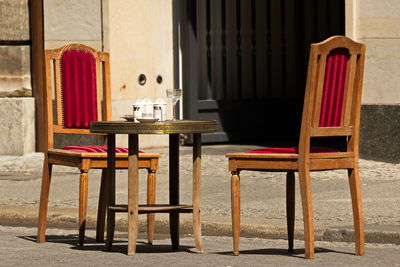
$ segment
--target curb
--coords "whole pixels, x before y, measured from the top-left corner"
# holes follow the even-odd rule
[[[0,205],[0,224],[5,225],[16,226],[37,227],[37,206],[24,206]],[[248,218],[242,218],[241,231],[241,237],[253,237],[269,239],[287,239],[286,221],[274,222],[274,224],[260,223],[254,223],[246,222],[253,220]],[[400,245],[400,226],[396,225],[365,225],[365,243],[375,243]],[[53,228],[60,228],[77,229],[78,211],[74,208],[49,208],[47,226]],[[351,226],[337,227],[315,228],[315,241],[344,242],[354,242],[354,231]],[[202,221],[202,234],[206,236],[231,236],[231,224],[230,217],[203,216]],[[168,214],[157,214],[155,224],[156,234],[169,234],[169,225]],[[181,214],[180,225],[180,232],[184,235],[192,235],[192,218],[190,214]],[[127,220],[125,214],[117,214],[116,219],[116,231],[127,231]],[[96,225],[96,209],[89,209],[86,224],[87,229],[95,229]],[[303,231],[301,222],[296,222],[298,225],[295,230],[295,240],[303,240]],[[146,232],[146,216],[139,216],[139,232]]]

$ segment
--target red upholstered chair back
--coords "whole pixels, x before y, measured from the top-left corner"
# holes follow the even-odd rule
[[[53,147],[53,134],[57,133],[70,134],[91,134],[89,130],[90,122],[94,121],[111,119],[111,105],[109,75],[109,54],[102,52],[81,44],[70,44],[59,48],[45,51],[46,91],[45,89],[46,108],[45,117],[48,135],[47,140],[48,148]]]
[[[89,128],[90,122],[98,120],[97,107],[97,97],[96,74],[96,63],[93,55],[90,53],[83,50],[66,50],[61,57],[61,78],[62,104],[63,124],[65,128]]]
[[[322,42],[311,45],[303,113],[301,134],[299,146],[299,150],[304,151],[309,151],[310,137],[344,136],[348,136],[348,151],[354,151],[358,149],[358,137],[360,116],[361,98],[361,92],[364,68],[365,46],[350,39],[344,36],[334,36]]]
[[[347,73],[347,68],[349,56],[347,49],[341,48],[334,49],[328,54],[325,67],[325,73],[322,97],[319,127],[337,127],[341,125],[343,112],[343,108],[344,92]]]

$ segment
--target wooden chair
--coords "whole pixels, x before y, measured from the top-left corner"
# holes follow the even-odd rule
[[[46,91],[44,95],[45,115],[45,125],[47,134],[44,138],[46,144],[40,200],[37,242],[45,242],[45,237],[48,203],[52,169],[52,165],[62,165],[80,168],[79,187],[79,244],[83,246],[84,240],[87,209],[88,187],[88,173],[90,169],[102,169],[101,184],[98,209],[96,241],[104,241],[104,229],[107,200],[106,177],[107,160],[106,135],[101,136],[104,146],[69,146],[58,149],[53,146],[54,134],[72,134],[91,135],[89,128],[90,121],[111,120],[111,103],[110,80],[109,54],[81,44],[69,44],[53,50],[45,50]],[[147,202],[155,205],[155,183],[160,153],[139,153],[139,167],[148,170]],[[128,150],[124,148],[116,148],[116,167],[128,169]],[[147,219],[148,235],[148,242],[153,243],[154,221],[154,214],[149,214]]]
[[[295,212],[294,197],[295,177],[294,172],[298,172],[303,212],[304,228],[305,258],[314,258],[314,226],[312,210],[312,199],[310,179],[310,171],[317,171],[339,169],[347,169],[351,195],[354,221],[356,248],[356,255],[364,255],[364,239],[363,220],[358,163],[359,153],[358,145],[359,135],[361,93],[363,77],[365,52],[365,46],[343,36],[334,36],[320,43],[311,45],[300,135],[298,147],[292,148],[268,148],[251,151],[244,153],[227,153],[231,178],[232,222],[234,255],[239,255],[240,215],[240,171],[245,170],[280,171],[287,171],[287,219],[289,251],[293,251],[294,216]],[[347,147],[344,151],[328,148],[310,146],[311,139],[315,137],[336,137],[344,136],[347,141]]]

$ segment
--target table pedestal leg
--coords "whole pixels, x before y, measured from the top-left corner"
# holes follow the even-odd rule
[[[107,193],[106,191],[107,203],[107,233],[105,250],[110,252],[114,236],[115,220],[115,213],[109,210],[109,206],[115,206],[115,134],[108,134],[107,140],[107,149],[108,153],[107,162],[107,170],[106,187]]]
[[[179,134],[170,134],[169,137],[169,205],[179,205]],[[170,216],[170,232],[173,250],[179,250],[179,213],[170,213],[169,218]]]
[[[198,252],[203,253],[203,248],[201,236],[201,227],[200,210],[201,188],[201,134],[194,134],[193,137],[193,228],[195,240],[195,244]]]
[[[138,192],[139,194],[138,185],[138,147],[139,147],[137,134],[129,134],[129,145],[128,168],[128,250],[127,255],[134,255],[136,250],[136,244],[138,232]]]

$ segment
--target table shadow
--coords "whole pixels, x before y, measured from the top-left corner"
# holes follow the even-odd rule
[[[97,242],[95,238],[85,237],[85,243],[82,247],[78,243],[78,235],[46,235],[46,243],[57,243],[71,245],[70,249],[74,250],[83,251],[101,251],[111,253],[118,253],[127,254],[127,241],[115,239],[112,246],[111,251],[105,250],[105,242]],[[193,250],[194,246],[185,246],[181,245],[179,250],[173,250],[172,245],[168,244],[156,244],[150,245],[144,241],[138,241],[136,247],[136,253],[162,253],[181,252],[196,253]],[[17,237],[31,242],[36,242],[36,236],[19,236]]]

